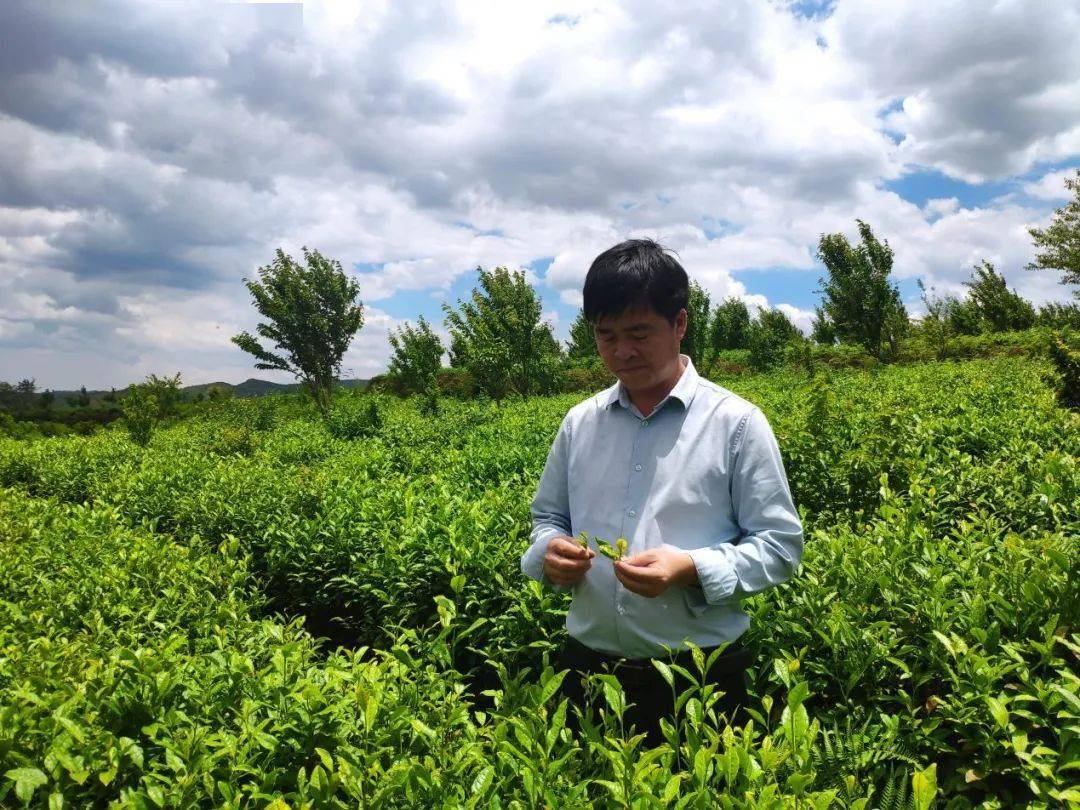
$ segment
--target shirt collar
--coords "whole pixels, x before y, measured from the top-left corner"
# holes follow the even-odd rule
[[[696,391],[699,376],[689,356],[681,353],[680,358],[686,360],[686,366],[676,384],[666,397],[657,406],[654,413],[670,398],[678,399],[683,406],[684,411],[688,409]],[[621,381],[619,381],[614,385],[604,391],[602,400],[605,410],[617,403],[629,410],[631,403],[628,395]]]

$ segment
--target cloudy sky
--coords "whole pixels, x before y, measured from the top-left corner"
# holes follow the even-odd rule
[[[1057,274],[1024,271],[1033,254],[1027,226],[1045,223],[1066,198],[1062,180],[1080,165],[1080,3],[1073,0],[829,2],[420,2],[258,3],[7,0],[0,4],[0,379],[35,378],[39,388],[120,387],[151,374],[182,373],[183,383],[289,377],[260,371],[228,338],[258,322],[243,280],[271,261],[278,246],[297,257],[304,244],[336,259],[359,279],[366,322],[345,359],[342,376],[367,377],[386,369],[389,330],[423,314],[442,329],[442,303],[468,297],[479,266],[526,268],[561,339],[578,311],[583,278],[594,255],[629,236],[652,236],[676,251],[685,267],[712,295],[782,308],[807,329],[822,269],[813,256],[822,232],[856,233],[855,218],[865,219],[896,250],[894,272],[911,311],[920,312],[916,279],[955,294],[980,259],[993,261],[1018,291],[1035,302],[1071,299]]]

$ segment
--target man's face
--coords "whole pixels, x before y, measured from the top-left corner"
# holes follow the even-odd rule
[[[617,317],[601,317],[593,327],[599,354],[608,370],[615,374],[629,392],[644,391],[661,384],[669,378],[678,364],[680,342],[686,330],[687,314],[685,309],[679,311],[674,324],[650,308],[637,308],[623,312]]]

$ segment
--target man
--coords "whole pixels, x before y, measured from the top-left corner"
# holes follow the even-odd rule
[[[550,451],[532,507],[531,544],[520,560],[524,574],[573,595],[566,622],[569,638],[557,666],[569,670],[562,691],[582,711],[589,711],[580,676],[587,672],[614,671],[633,705],[623,720],[646,732],[649,746],[661,743],[660,718],[673,714],[673,694],[651,660],[690,662],[688,640],[708,653],[725,644],[707,678],[726,694],[717,707],[740,725],[744,718],[748,668],[755,656],[739,640],[750,624],[739,600],[788,580],[800,564],[804,537],[775,438],[765,417],[755,405],[698,375],[689,357],[678,352],[687,324],[688,278],[679,262],[653,241],[634,239],[620,243],[596,257],[584,283],[584,315],[593,326],[599,355],[618,383],[572,408],[563,420]],[[593,540],[585,550],[575,537],[582,532],[612,542],[624,536],[630,545],[618,563],[596,554]],[[677,678],[676,692],[690,685]]]

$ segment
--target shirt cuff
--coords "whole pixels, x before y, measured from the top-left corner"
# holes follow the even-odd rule
[[[718,549],[707,547],[687,550],[695,565],[705,605],[717,605],[730,601],[738,583],[738,577],[734,567],[728,556]],[[695,589],[688,589],[691,598]]]

